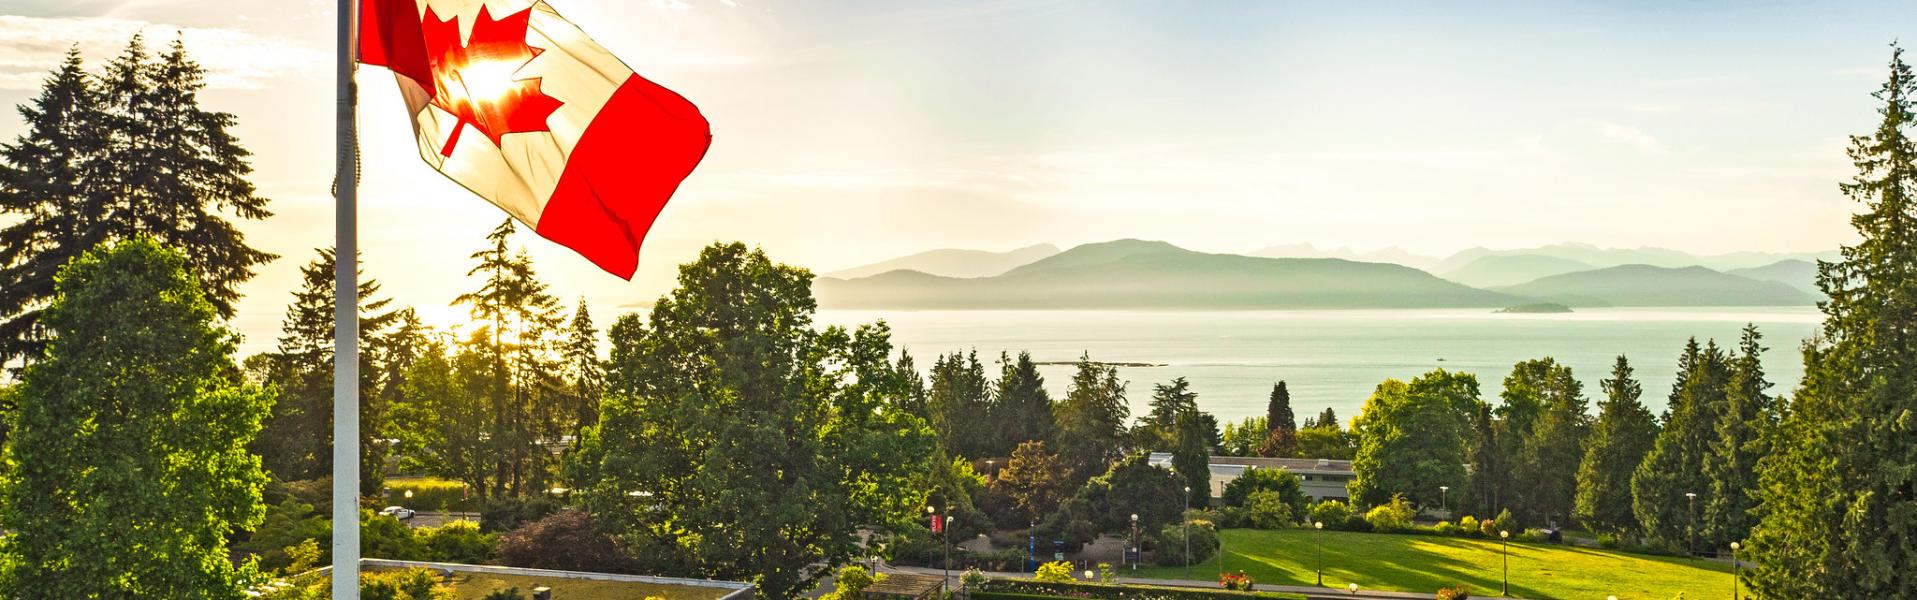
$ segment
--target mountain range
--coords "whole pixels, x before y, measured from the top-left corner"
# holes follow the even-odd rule
[[[830,308],[964,309],[1192,308],[1207,309],[1295,308],[1411,308],[1502,307],[1531,302],[1555,302],[1573,306],[1756,306],[1813,304],[1818,297],[1814,284],[1815,259],[1834,255],[1746,253],[1700,256],[1662,248],[1610,249],[1577,243],[1518,250],[1469,249],[1440,260],[1393,248],[1360,254],[1347,248],[1323,250],[1304,244],[1271,246],[1248,255],[1196,252],[1164,242],[1129,239],[1081,245],[1062,251],[1046,243],[1005,252],[935,250],[830,273],[813,284],[821,305]],[[1404,262],[1428,265],[1421,270]]]

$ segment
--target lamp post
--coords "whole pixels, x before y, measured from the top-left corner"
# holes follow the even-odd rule
[[[1509,597],[1508,588],[1508,548],[1509,530],[1500,530],[1499,534],[1501,539],[1503,558],[1503,577],[1501,585],[1501,595]]]
[[[1184,512],[1181,513],[1181,517],[1184,542],[1184,564],[1185,579],[1190,580],[1190,565],[1192,556],[1190,554],[1189,523],[1190,520],[1188,515],[1189,509],[1190,494],[1191,488],[1188,486],[1184,486]]]
[[[1741,547],[1739,542],[1732,541],[1729,546],[1732,554],[1733,570],[1733,600],[1739,600],[1740,596],[1741,570],[1741,565],[1738,563],[1737,554]]]
[[[1138,528],[1139,516],[1135,513],[1130,515],[1132,535],[1131,536],[1131,543],[1133,554],[1131,558],[1131,564],[1132,570],[1135,574],[1139,563],[1142,559],[1142,548],[1140,548],[1139,532]]]
[[[1441,508],[1445,513],[1445,517],[1447,520],[1451,517],[1448,508],[1448,485],[1440,485],[1441,495]]]
[[[1689,523],[1687,527],[1687,558],[1694,560],[1695,556],[1694,546],[1695,542],[1695,524],[1696,519],[1695,502],[1696,494],[1692,492],[1688,492],[1684,494],[1687,498],[1689,506]]]
[[[950,559],[951,545],[949,540],[951,527],[954,519],[949,514],[944,517],[944,522],[943,535],[945,539],[944,544],[943,576],[942,585],[944,585],[944,581],[949,581]]]
[[[996,460],[994,459],[988,459],[988,482],[995,481],[996,477],[996,466],[995,468]]]
[[[1313,524],[1315,530],[1319,532],[1316,537],[1317,563],[1317,567],[1316,571],[1317,577],[1317,586],[1324,587],[1322,575],[1324,563],[1323,558],[1323,546],[1322,531],[1324,526],[1323,522],[1320,521]]]

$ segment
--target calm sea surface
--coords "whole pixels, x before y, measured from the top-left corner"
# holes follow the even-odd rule
[[[1030,351],[1037,361],[1073,361],[1086,351],[1097,361],[1163,364],[1157,367],[1121,368],[1135,415],[1142,414],[1154,384],[1187,376],[1202,408],[1228,421],[1263,413],[1272,383],[1285,379],[1300,421],[1330,405],[1347,423],[1379,381],[1390,378],[1408,379],[1435,368],[1476,373],[1486,399],[1495,404],[1502,380],[1516,361],[1548,356],[1572,367],[1594,404],[1616,355],[1628,356],[1645,388],[1644,402],[1661,413],[1674,377],[1675,361],[1687,337],[1716,338],[1721,345],[1734,346],[1741,326],[1754,322],[1765,336],[1764,363],[1775,394],[1792,390],[1803,370],[1797,347],[1817,329],[1822,317],[1814,308],[1644,308],[1588,309],[1569,314],[1533,315],[1494,314],[1484,310],[1216,311],[821,311],[820,323],[848,325],[884,319],[892,328],[894,344],[910,350],[924,370],[938,353],[976,349],[991,370],[1000,351]],[[1040,368],[1054,398],[1063,398],[1073,367],[1064,365]]]

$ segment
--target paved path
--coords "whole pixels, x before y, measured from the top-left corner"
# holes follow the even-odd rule
[[[1343,589],[1311,586],[1294,586],[1258,584],[1255,590],[1302,594],[1311,600],[1404,600],[1433,598],[1435,594],[1368,590],[1360,589],[1355,595]],[[1121,572],[1118,582],[1145,585],[1218,589],[1216,581],[1205,581],[1124,577]],[[889,573],[905,573],[938,576],[942,573],[942,569],[897,566],[881,563],[879,571]],[[1021,573],[987,572],[986,576],[995,579],[1030,579],[1032,574]],[[949,585],[956,586],[961,572],[952,571]]]

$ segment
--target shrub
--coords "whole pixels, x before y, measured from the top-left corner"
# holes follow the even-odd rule
[[[451,590],[438,585],[432,572],[422,567],[402,570],[379,572],[368,572],[362,575],[360,588],[362,600],[451,600],[457,597]]]
[[[1433,526],[1431,530],[1434,534],[1445,536],[1453,536],[1458,535],[1460,529],[1458,525],[1448,521],[1440,521]]]
[[[1279,529],[1291,525],[1294,521],[1292,506],[1276,492],[1262,490],[1251,493],[1245,500],[1246,519],[1252,527],[1260,529]]]
[[[493,532],[500,532],[516,530],[527,524],[559,512],[562,507],[557,501],[543,497],[527,499],[510,497],[494,499],[486,503],[481,511],[481,526],[484,531]]]
[[[1038,567],[1034,577],[1034,581],[1055,583],[1076,581],[1072,573],[1073,569],[1071,563],[1064,561],[1056,561],[1043,564]]]
[[[396,560],[424,560],[429,558],[426,546],[415,536],[412,529],[391,516],[373,514],[371,511],[361,510],[361,544],[364,557]]]
[[[385,505],[398,505],[418,510],[437,511],[472,511],[479,508],[479,502],[468,494],[464,483],[434,478],[390,479],[386,481]],[[414,494],[410,499],[404,495],[409,491]]]
[[[1217,533],[1210,523],[1202,521],[1193,521],[1186,525],[1172,524],[1165,527],[1159,534],[1159,544],[1154,554],[1154,560],[1157,564],[1165,566],[1180,566],[1201,563],[1215,555],[1219,545]]]
[[[1460,519],[1458,525],[1461,534],[1469,536],[1481,534],[1480,522],[1474,516],[1466,515]]]
[[[414,530],[414,535],[421,539],[426,548],[429,559],[435,561],[474,564],[483,564],[492,560],[499,543],[499,535],[482,532],[478,524],[468,521],[451,521],[439,527]]]
[[[574,509],[560,512],[534,522],[502,536],[497,545],[497,561],[507,566],[548,569],[616,573],[629,572],[635,567],[626,553],[585,511]]]
[[[1341,529],[1354,532],[1372,532],[1373,528],[1369,521],[1366,520],[1365,515],[1354,513],[1347,518]]]
[[[1507,508],[1498,514],[1494,521],[1489,522],[1490,527],[1484,531],[1490,537],[1497,537],[1500,531],[1511,531],[1515,535],[1518,529],[1518,523],[1515,518]]]
[[[1434,600],[1466,600],[1470,599],[1468,587],[1462,585],[1457,586],[1442,588],[1436,592]]]
[[[1530,543],[1543,543],[1548,541],[1548,535],[1542,529],[1532,528],[1513,534],[1513,540],[1516,541]]]
[[[987,576],[978,568],[973,568],[965,570],[960,579],[960,588],[969,590],[981,588],[988,580]]]
[[[1344,502],[1336,500],[1326,500],[1310,506],[1309,513],[1311,520],[1316,523],[1323,523],[1326,528],[1339,529],[1349,520],[1352,514],[1350,506]]]
[[[1373,530],[1384,532],[1403,531],[1411,529],[1416,511],[1401,494],[1394,494],[1390,500],[1371,509],[1365,516],[1365,521],[1370,524]]]
[[[834,579],[835,587],[833,591],[820,596],[818,600],[854,600],[860,597],[860,593],[869,586],[885,578],[884,574],[874,575],[863,566],[855,565],[848,565],[840,568]]]
[[[1290,471],[1282,468],[1274,469],[1251,469],[1225,485],[1220,497],[1226,506],[1249,506],[1250,497],[1255,493],[1262,491],[1276,492],[1291,507],[1294,514],[1303,512],[1308,502],[1308,498],[1303,492],[1301,479]]]
[[[504,589],[496,590],[483,596],[482,600],[526,600],[527,596],[522,593],[517,587],[509,587]]]

